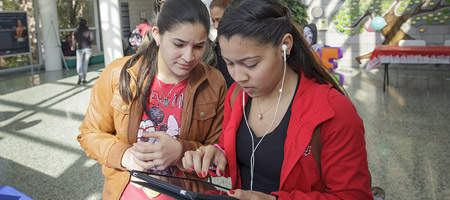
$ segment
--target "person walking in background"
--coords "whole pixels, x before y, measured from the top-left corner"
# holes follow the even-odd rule
[[[210,4],[210,13],[213,23],[214,28],[217,30],[225,9],[233,0],[213,0]],[[217,61],[217,67],[221,72],[225,79],[227,83],[227,86],[230,87],[234,82],[233,78],[230,75],[227,68],[226,64],[221,55],[221,50],[217,38],[216,39],[214,46],[214,51],[216,55]]]
[[[88,29],[87,25],[87,21],[84,19],[80,19],[79,23],[79,27],[74,31],[74,39],[73,43],[72,50],[76,49],[77,62],[76,66],[77,70],[77,73],[79,77],[77,84],[86,83],[86,76],[89,60],[92,54],[92,46],[91,46],[94,39],[94,35],[92,31]]]
[[[66,40],[61,43],[61,46],[63,53],[64,56],[75,56],[76,54],[76,52],[72,50],[72,35],[66,35],[65,39]]]
[[[317,61],[307,42],[299,31],[291,18],[290,11],[277,0],[234,0],[225,11],[218,28],[218,40],[230,74],[236,82],[229,89],[225,102],[223,132],[220,138],[220,145],[209,145],[184,153],[183,166],[199,174],[210,173],[231,178],[233,190],[228,191],[228,195],[241,199],[280,199],[324,199],[335,200],[339,199],[368,200],[373,199],[371,192],[363,123],[351,101],[346,97],[346,93]],[[209,166],[216,166],[215,171],[209,171]]]
[[[101,163],[105,180],[102,199],[167,199],[168,197],[133,184],[130,180],[130,173],[126,170],[148,171],[157,173],[198,178],[195,174],[182,167],[181,159],[185,151],[194,150],[202,145],[218,143],[223,119],[223,107],[227,90],[226,83],[219,71],[201,61],[210,28],[210,20],[207,8],[200,0],[166,0],[157,22],[152,31],[153,36],[148,48],[144,51],[135,55],[117,59],[106,67],[93,87],[90,102],[80,129],[81,133],[78,137],[81,146],[89,157]]]

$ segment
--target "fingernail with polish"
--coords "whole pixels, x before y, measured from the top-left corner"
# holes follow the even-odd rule
[[[203,177],[206,177],[206,172],[203,172]]]
[[[192,170],[190,169],[187,170],[191,173],[192,173]]]
[[[223,171],[221,170],[219,170],[219,175],[218,173],[219,176],[223,176]]]
[[[234,194],[235,192],[232,190],[229,191],[230,194]]]
[[[202,174],[200,173],[198,173],[198,175],[201,179],[202,178]]]

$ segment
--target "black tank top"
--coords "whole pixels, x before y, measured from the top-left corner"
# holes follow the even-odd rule
[[[268,194],[274,191],[278,191],[279,187],[281,170],[284,158],[284,146],[287,135],[287,131],[291,114],[292,100],[284,116],[278,126],[271,132],[267,134],[255,152],[255,160],[253,180],[253,190],[262,192]],[[239,128],[236,135],[236,148],[237,162],[240,170],[242,189],[246,190],[250,190],[250,159],[252,151],[252,142],[248,128],[244,118],[241,121]],[[250,98],[247,103],[245,109],[246,115],[248,116],[253,98]],[[252,130],[252,136],[254,140],[254,145],[256,146],[262,137],[256,137]],[[294,96],[297,91],[300,80],[300,76],[299,76],[296,90]]]

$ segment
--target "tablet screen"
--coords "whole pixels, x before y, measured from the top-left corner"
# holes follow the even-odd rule
[[[134,176],[149,183],[155,184],[155,179],[166,182],[184,189],[197,193],[209,194],[222,195],[227,195],[227,191],[231,189],[229,188],[198,179],[194,179],[175,176],[166,175],[153,173],[149,172],[143,172],[131,171],[130,173]],[[156,183],[161,187],[166,187],[170,188],[170,185],[163,186],[163,185]]]

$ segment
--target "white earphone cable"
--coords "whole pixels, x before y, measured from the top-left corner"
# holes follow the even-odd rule
[[[253,177],[254,173],[255,157],[255,153],[260,144],[271,129],[275,121],[278,112],[281,99],[283,90],[286,72],[286,50],[287,46],[283,45],[282,47],[284,52],[284,69],[282,81],[281,86],[279,90],[279,98],[278,98],[276,110],[272,121],[271,124],[261,139],[257,144],[255,148],[254,143],[253,135],[247,120],[245,109],[245,91],[243,91],[243,113],[246,124],[249,131],[252,142],[252,152],[250,160],[250,189],[252,192],[253,188]]]

